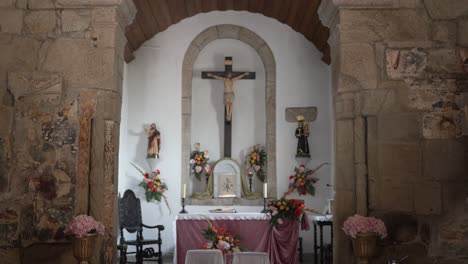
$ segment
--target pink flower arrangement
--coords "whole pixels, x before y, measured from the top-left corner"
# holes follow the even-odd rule
[[[194,149],[191,153],[190,160],[190,165],[193,173],[198,180],[201,180],[201,175],[205,170],[205,174],[208,180],[211,170],[211,166],[208,163],[209,159],[208,152],[207,150],[203,151],[200,151],[200,144],[196,142],[195,147],[195,151]]]
[[[89,234],[93,234],[97,233],[101,235],[104,235],[104,229],[105,231],[104,225],[100,222],[96,221],[92,216],[81,214],[82,215],[75,216],[69,223],[65,229],[65,233],[70,233],[74,235],[79,238],[85,236]]]
[[[356,215],[347,218],[343,225],[343,230],[346,234],[351,236],[352,238],[356,238],[356,235],[362,233],[374,233],[378,234],[380,238],[385,238],[387,235],[386,227],[383,221],[374,217],[367,217],[361,216],[356,214]]]

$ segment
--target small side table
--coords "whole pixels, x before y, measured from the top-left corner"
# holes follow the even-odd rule
[[[314,228],[314,264],[325,264],[332,263],[331,255],[326,252],[328,247],[324,246],[323,239],[323,230],[324,226],[329,226],[330,235],[331,239],[331,248],[333,248],[333,226],[332,215],[325,216],[319,216],[311,217],[313,222]],[[319,228],[319,233],[320,245],[318,245],[317,236],[317,225]],[[318,253],[320,249],[320,263]]]

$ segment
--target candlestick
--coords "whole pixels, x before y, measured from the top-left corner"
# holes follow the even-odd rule
[[[264,198],[264,207],[262,211],[260,212],[263,213],[267,213],[267,198]]]
[[[181,214],[185,214],[189,213],[185,210],[185,198],[181,198],[182,210],[178,213]]]
[[[267,195],[267,183],[264,183],[264,185],[263,188],[264,186],[263,192],[265,200],[268,196]]]
[[[185,199],[186,197],[186,184],[183,184],[183,191],[182,198]]]
[[[252,180],[253,174],[250,170],[248,173],[249,183],[249,191],[252,192]]]

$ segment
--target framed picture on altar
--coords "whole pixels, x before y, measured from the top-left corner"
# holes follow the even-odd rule
[[[214,178],[213,182],[214,186],[213,191],[215,198],[240,197],[241,195],[241,184],[240,180],[241,174],[239,165],[234,161],[230,159],[223,159],[216,163],[213,169],[213,174]]]
[[[237,189],[236,180],[236,175],[234,174],[219,174],[218,177],[218,197],[236,197],[236,187]]]

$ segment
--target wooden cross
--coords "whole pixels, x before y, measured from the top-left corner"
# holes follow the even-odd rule
[[[217,72],[202,72],[202,79],[213,79],[224,80],[225,88],[224,99],[225,103],[224,142],[224,157],[231,157],[232,130],[231,124],[232,106],[232,100],[234,100],[233,87],[233,81],[243,79],[255,79],[255,72],[232,72],[232,63],[233,65],[232,57],[225,57],[225,71],[223,72],[215,71]]]

